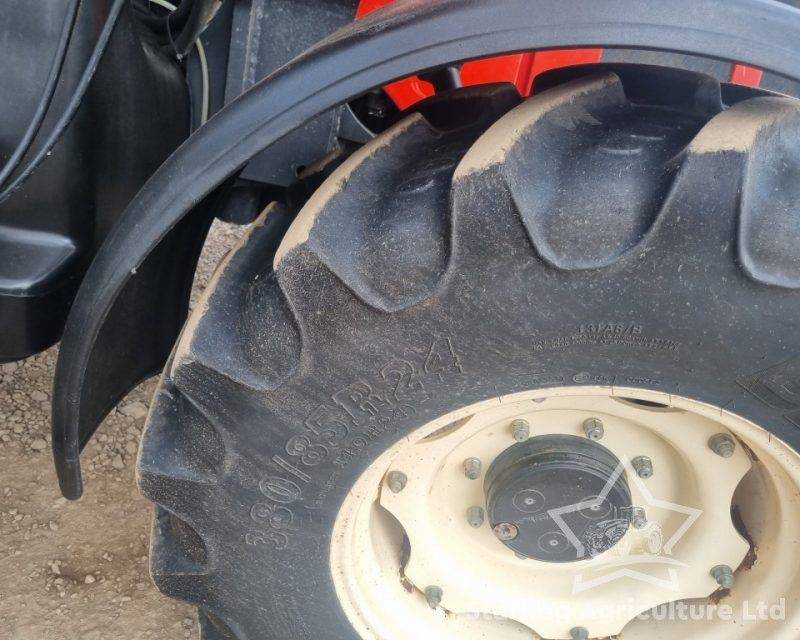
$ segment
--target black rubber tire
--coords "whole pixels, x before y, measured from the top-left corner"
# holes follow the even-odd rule
[[[357,639],[338,603],[329,570],[330,533],[342,499],[363,470],[393,442],[433,418],[489,397],[540,387],[614,384],[672,392],[726,408],[758,423],[797,449],[800,419],[800,102],[790,98],[757,96],[725,109],[715,80],[689,73],[622,68],[557,85],[513,109],[482,136],[487,121],[510,106],[488,88],[483,120],[447,127],[444,105],[409,116],[348,159],[304,206],[272,263],[284,211],[274,206],[223,264],[187,326],[158,391],[139,458],[141,491],[158,505],[153,532],[152,575],[163,592],[199,605],[205,639]]]

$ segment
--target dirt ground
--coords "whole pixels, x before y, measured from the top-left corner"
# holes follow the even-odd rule
[[[49,431],[51,385],[57,347],[23,362],[0,365],[0,577],[0,640],[170,640],[199,637],[194,608],[168,599],[156,591],[149,578],[148,553],[151,506],[136,491],[134,479],[135,458],[155,380],[150,380],[133,391],[105,421],[82,455],[86,495],[78,502],[69,502],[60,496],[53,469]],[[206,245],[195,285],[195,299],[220,258],[242,232],[242,228],[216,223]]]

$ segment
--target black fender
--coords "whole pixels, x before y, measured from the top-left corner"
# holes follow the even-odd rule
[[[163,366],[186,314],[185,300],[169,300],[162,283],[190,282],[197,257],[190,251],[176,252],[175,247],[195,247],[209,221],[208,197],[252,157],[319,113],[393,80],[459,61],[527,50],[588,46],[654,49],[739,61],[800,81],[800,10],[771,0],[674,0],[664,3],[618,0],[588,3],[580,0],[523,0],[401,0],[334,33],[242,95],[186,141],[147,182],[107,238],[84,279],[68,319],[57,365],[53,398],[52,444],[62,493],[73,500],[82,494],[79,452],[102,418],[138,380]]]

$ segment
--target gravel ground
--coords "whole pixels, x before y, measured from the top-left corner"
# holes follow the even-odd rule
[[[148,553],[151,507],[136,491],[134,479],[135,457],[156,380],[147,381],[132,392],[105,421],[84,452],[85,496],[76,503],[60,498],[52,463],[49,432],[50,392],[57,347],[25,361],[0,365],[0,577],[0,640],[169,640],[198,637],[195,611],[160,595],[149,580]],[[243,232],[243,228],[216,223],[204,250],[195,285],[195,300],[220,258]]]

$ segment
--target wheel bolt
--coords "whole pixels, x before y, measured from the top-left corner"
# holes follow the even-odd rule
[[[735,579],[734,573],[731,567],[727,565],[718,565],[711,569],[710,574],[720,586],[726,589],[730,589],[734,585]]]
[[[501,522],[493,526],[493,532],[498,539],[502,541],[510,541],[515,539],[518,535],[518,528],[513,523]]]
[[[736,445],[732,437],[726,433],[720,433],[710,437],[708,444],[711,450],[718,455],[724,458],[729,458],[733,456]]]
[[[471,480],[475,480],[479,478],[481,473],[482,465],[481,460],[474,457],[469,457],[464,462],[465,476]]]
[[[387,477],[387,484],[390,490],[395,494],[403,491],[407,483],[407,477],[404,473],[395,470],[390,472]]]
[[[639,477],[643,479],[648,479],[652,477],[653,473],[653,469],[652,460],[646,456],[636,456],[631,462],[634,469]]]
[[[629,522],[633,528],[639,530],[643,529],[647,526],[648,522],[645,510],[641,507],[631,507],[628,511]]]
[[[590,418],[583,422],[583,427],[586,437],[593,441],[597,441],[603,438],[604,434],[604,427],[602,421],[597,418]]]
[[[427,602],[431,609],[436,609],[440,605],[443,595],[443,590],[438,586],[433,585],[425,588],[425,591],[424,591]]]
[[[523,419],[516,419],[511,422],[512,436],[518,442],[524,442],[530,437],[530,427],[528,422]]]
[[[572,640],[589,640],[589,634],[588,630],[584,627],[575,627],[570,630]]]
[[[470,526],[474,528],[478,528],[482,526],[485,517],[483,508],[479,506],[471,506],[467,511],[467,519]]]

